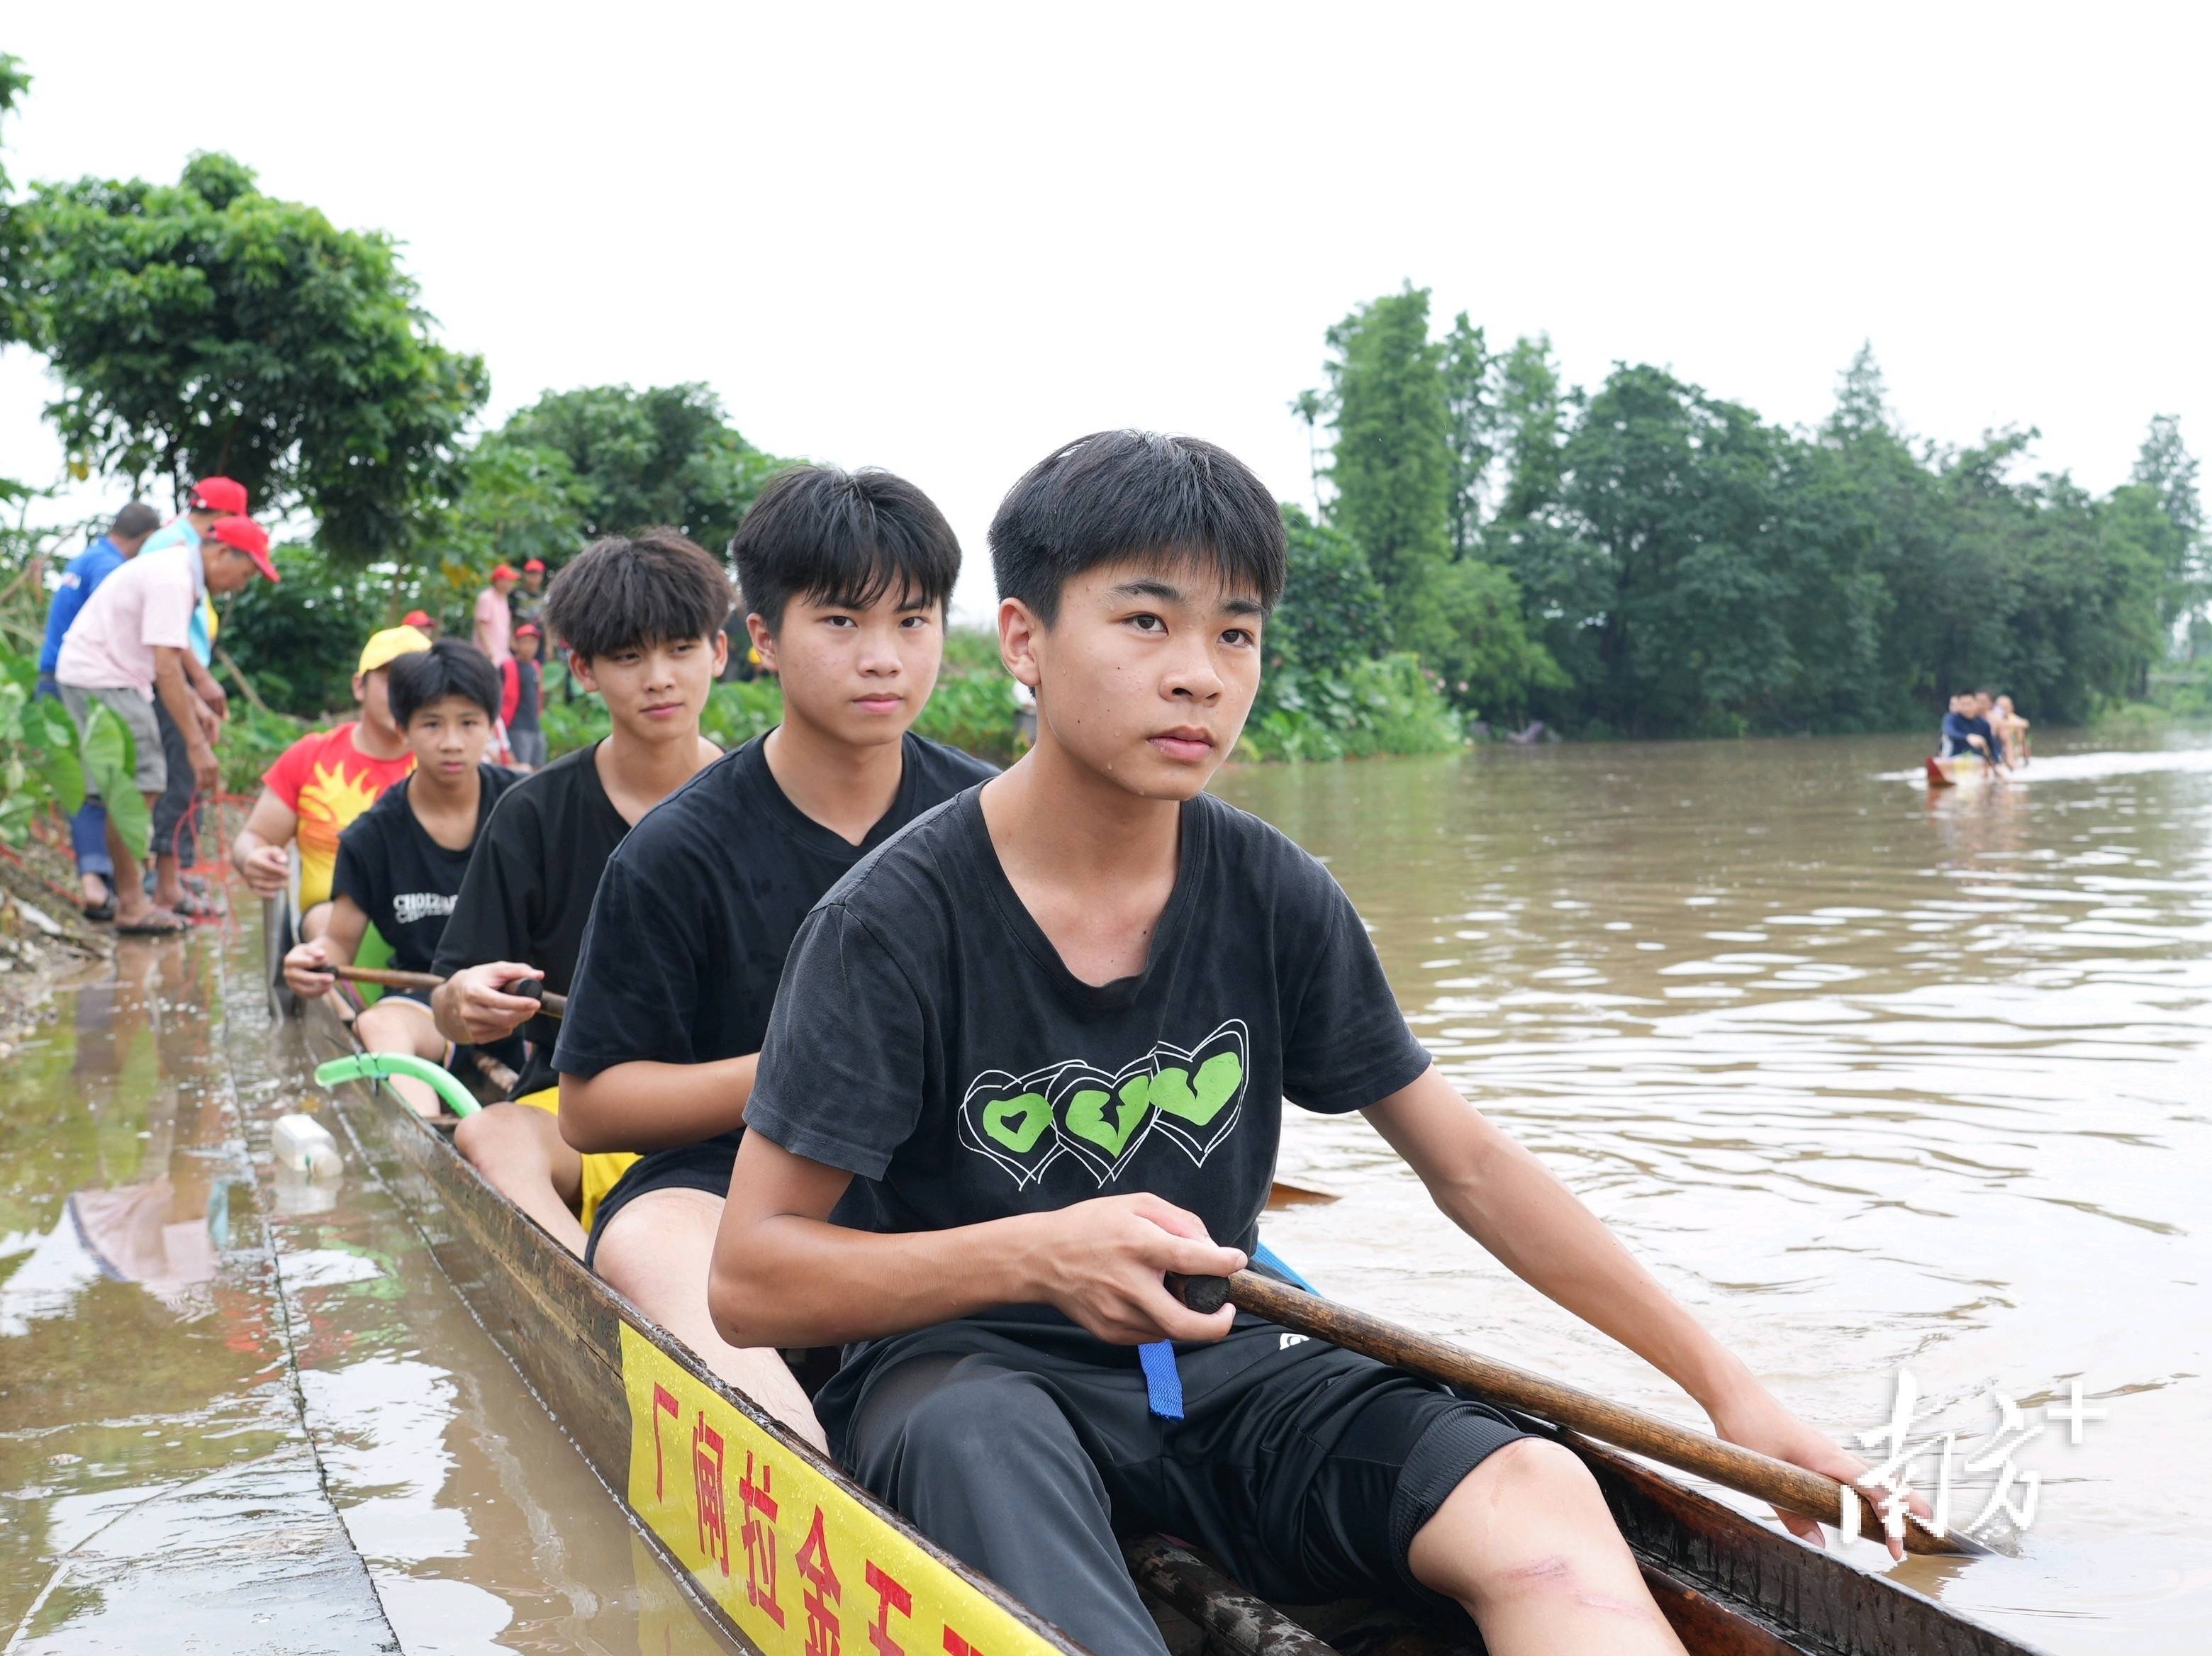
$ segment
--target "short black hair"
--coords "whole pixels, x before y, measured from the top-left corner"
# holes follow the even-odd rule
[[[772,633],[779,628],[787,605],[793,597],[862,610],[896,591],[902,605],[948,602],[957,578],[962,555],[956,535],[942,513],[922,490],[890,471],[870,467],[853,473],[828,465],[808,465],[781,471],[765,485],[730,543],[746,609],[760,616]]]
[[[1060,447],[1030,470],[1005,496],[988,532],[1000,597],[1019,598],[1048,626],[1056,619],[1061,591],[1068,580],[1097,567],[1130,559],[1160,559],[1210,568],[1229,586],[1247,591],[1270,611],[1281,597],[1287,573],[1286,537],[1279,505],[1255,475],[1227,451],[1199,439],[1123,429],[1091,434]]]
[[[145,503],[133,500],[119,512],[109,531],[111,537],[125,539],[144,537],[161,525],[160,515]]]
[[[664,526],[600,538],[562,568],[547,586],[541,619],[549,632],[566,643],[573,655],[588,661],[619,650],[647,647],[678,640],[710,638],[722,628],[733,606],[728,572],[712,555],[675,528]]]
[[[471,643],[453,639],[441,639],[433,643],[428,649],[399,655],[388,663],[387,689],[390,709],[394,722],[404,732],[416,713],[449,696],[459,696],[482,707],[491,719],[497,720],[502,695],[500,675],[489,658]]]

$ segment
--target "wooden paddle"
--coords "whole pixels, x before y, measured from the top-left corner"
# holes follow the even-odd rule
[[[1845,1487],[1836,1480],[1504,1363],[1247,1271],[1232,1277],[1168,1277],[1169,1287],[1189,1308],[1207,1315],[1226,1302],[1283,1327],[1478,1394],[1484,1399],[1520,1410],[1837,1527],[1844,1527]],[[1956,1532],[1939,1537],[1916,1518],[1909,1519],[1904,1541],[1915,1552],[1982,1554],[1988,1550]],[[1851,1492],[1860,1532],[1874,1540],[1886,1540],[1877,1497]]]
[[[345,980],[370,984],[384,987],[435,991],[446,980],[430,974],[345,965],[322,968]],[[511,992],[538,998],[547,1014],[558,1018],[565,1015],[566,998],[560,994],[532,990],[541,980],[532,979],[513,986]]]

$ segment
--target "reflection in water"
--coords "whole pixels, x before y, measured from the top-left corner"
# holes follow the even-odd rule
[[[1904,1578],[2057,1652],[2197,1650],[2212,1596],[2212,1441],[2203,1378],[2212,1357],[2201,1193],[2212,1163],[2212,749],[2039,756],[2025,786],[1932,798],[1911,783],[1909,742],[1860,740],[1556,748],[1234,774],[1220,788],[1325,857],[1369,922],[1408,1017],[1463,1090],[1528,1143],[1796,1407],[1838,1435],[1882,1423],[1900,1364],[1978,1447],[1994,1424],[1993,1386],[2032,1410],[2064,1395],[2072,1379],[2107,1416],[2073,1446],[2061,1424],[2017,1454],[2046,1486],[2021,1561],[1908,1562]],[[1364,1123],[1291,1114],[1284,1171],[1346,1199],[1271,1217],[1269,1240],[1332,1289],[1488,1350],[1700,1425],[1694,1408],[1657,1374],[1531,1293],[1454,1233]]]

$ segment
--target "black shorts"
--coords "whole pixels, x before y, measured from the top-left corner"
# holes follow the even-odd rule
[[[599,1204],[583,1259],[588,1269],[593,1265],[598,1243],[608,1222],[627,1204],[650,1191],[666,1189],[696,1189],[721,1198],[727,1196],[735,1153],[734,1149],[716,1140],[647,1153],[629,1166]]]
[[[977,1465],[976,1501],[999,1507],[1015,1541],[994,1550],[988,1537],[937,1538],[963,1556],[972,1549],[1030,1558],[1041,1579],[1088,1565],[1054,1544],[1067,1490],[1030,1487],[1060,1451],[1076,1446],[1102,1480],[1114,1533],[1127,1538],[1157,1531],[1198,1543],[1249,1589],[1276,1602],[1308,1603],[1405,1590],[1427,1599],[1407,1563],[1411,1541],[1460,1483],[1492,1452],[1526,1435],[1500,1413],[1381,1363],[1243,1315],[1221,1343],[1178,1348],[1185,1418],[1173,1422],[1152,1414],[1136,1350],[1105,1345],[1060,1319],[1028,1322],[1019,1309],[873,1343],[816,1398],[832,1448],[878,1496],[910,1513],[935,1505],[957,1530],[960,1494],[905,1487],[921,1477],[939,1483],[947,1461],[915,1433],[965,1439],[963,1453]]]

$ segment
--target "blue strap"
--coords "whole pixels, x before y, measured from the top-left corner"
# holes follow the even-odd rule
[[[1301,1289],[1310,1294],[1317,1293],[1316,1289],[1292,1267],[1261,1241],[1255,1240],[1252,1257],[1256,1263],[1273,1270]]]
[[[1183,1393],[1172,1343],[1163,1341],[1139,1345],[1138,1354],[1146,1382],[1149,1411],[1154,1416],[1164,1419],[1181,1421],[1184,1416]]]
[[[1164,1341],[1140,1345],[1137,1352],[1146,1380],[1149,1412],[1159,1418],[1179,1421],[1185,1417],[1182,1387],[1172,1344]],[[1252,1256],[1255,1262],[1273,1270],[1307,1293],[1317,1292],[1298,1272],[1263,1242],[1256,1241]]]

